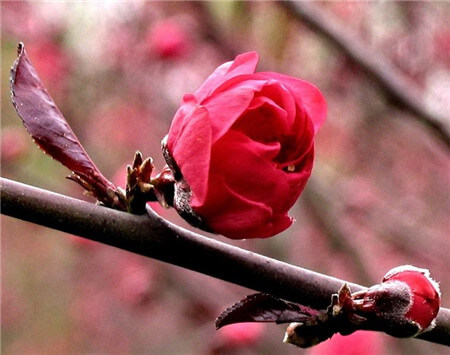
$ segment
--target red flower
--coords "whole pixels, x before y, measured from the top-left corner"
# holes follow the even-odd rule
[[[303,190],[312,170],[314,154],[314,136],[325,119],[326,103],[320,91],[310,83],[274,72],[254,72],[259,58],[257,53],[251,52],[237,56],[234,61],[226,63],[217,68],[194,94],[186,94],[175,116],[164,144],[166,159],[176,178],[174,205],[182,216],[201,227],[234,239],[272,236],[288,228],[294,221],[287,213]]]

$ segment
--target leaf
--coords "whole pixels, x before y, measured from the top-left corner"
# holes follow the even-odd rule
[[[46,153],[72,171],[73,175],[68,178],[77,182],[94,195],[100,201],[109,206],[117,204],[118,188],[103,176],[86,152],[38,76],[28,57],[23,43],[18,44],[18,57],[11,70],[10,86],[13,104],[25,127],[37,145]]]
[[[273,322],[278,323],[301,322],[317,314],[317,311],[307,307],[287,302],[265,293],[259,293],[248,296],[227,309],[216,319],[216,330],[228,324],[247,322]]]

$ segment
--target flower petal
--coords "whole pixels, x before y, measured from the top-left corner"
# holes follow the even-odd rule
[[[294,220],[287,215],[280,215],[272,216],[272,213],[266,215],[271,217],[268,218],[262,213],[264,210],[253,207],[237,215],[235,211],[226,212],[212,217],[208,220],[209,226],[218,233],[232,239],[263,238],[267,238],[278,234],[291,226]]]
[[[192,199],[192,204],[201,204],[205,199],[207,191],[207,184],[209,172],[211,149],[211,140],[212,134],[208,111],[204,107],[198,106],[191,111],[190,115],[184,118],[188,124],[180,125],[176,138],[169,133],[168,146],[169,151],[177,164],[180,168],[182,175],[190,186],[193,194]]]
[[[168,135],[168,147],[171,152],[173,147],[178,140],[180,135],[184,129],[186,125],[189,125],[190,118],[193,111],[197,108],[197,104],[195,96],[191,94],[186,94],[183,98],[181,105],[175,114],[170,127]]]
[[[276,165],[271,158],[277,154],[280,148],[279,144],[269,145],[263,144],[252,140],[240,132],[230,131],[219,141],[213,145],[212,154],[215,158],[211,160],[211,171],[224,176],[226,183],[235,193],[252,201],[258,201],[270,206],[272,210],[287,212],[287,208],[285,205],[286,197],[290,195],[291,191],[284,171],[276,169]]]
[[[237,56],[234,61],[227,62],[218,67],[207,79],[195,93],[195,95],[200,103],[207,98],[218,87],[226,81],[237,76],[247,74],[253,74],[260,58],[256,52],[249,52]]]
[[[325,99],[317,87],[306,81],[273,72],[256,73],[263,77],[270,79],[278,80],[289,89],[296,100],[297,104],[302,103],[304,108],[308,114],[314,125],[315,134],[324,122],[326,117],[327,108]]]
[[[217,92],[211,97],[204,101],[203,105],[206,107],[210,114],[213,133],[212,142],[214,143],[224,135],[234,123],[248,108],[254,97],[255,93],[263,88],[266,82],[264,81],[246,80],[231,87],[224,91]]]
[[[206,204],[195,210],[207,221],[209,227],[217,233],[221,234],[229,238],[237,239],[254,238],[263,238],[275,235],[286,229],[293,223],[293,219],[285,214],[280,215],[274,214],[271,208],[260,202],[248,200],[237,194],[227,186],[224,176],[215,174],[211,174],[210,179],[211,186],[221,186],[210,193],[213,195],[211,200],[215,202],[213,205]],[[215,204],[220,201],[221,203]]]
[[[287,120],[287,113],[283,108],[279,106],[270,99],[264,96],[258,95],[254,99],[246,112],[236,121],[232,127],[233,130],[240,131],[247,135],[255,141],[264,142],[274,142],[279,140],[279,137],[285,135],[289,130],[289,126]]]

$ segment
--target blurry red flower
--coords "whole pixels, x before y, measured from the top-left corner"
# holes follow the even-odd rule
[[[124,254],[116,258],[117,276],[116,285],[116,291],[118,296],[122,301],[131,305],[137,305],[145,303],[150,297],[154,290],[156,273],[154,271],[149,265],[144,262],[142,258],[132,254]]]
[[[221,337],[224,341],[225,345],[232,346],[239,346],[250,345],[255,343],[260,340],[263,334],[265,328],[265,324],[261,323],[236,323],[220,329],[219,333]]]
[[[29,144],[29,138],[28,134],[24,131],[22,127],[6,127],[2,129],[0,143],[0,149],[1,161],[5,163],[8,162],[12,162],[21,157],[25,153],[28,148]]]
[[[83,251],[88,250],[95,250],[101,247],[103,245],[102,244],[92,240],[74,235],[69,235],[69,240],[72,246],[76,248],[83,249]]]
[[[186,54],[189,48],[189,40],[184,27],[172,19],[166,19],[155,24],[149,31],[147,35],[147,40],[151,51],[161,58],[165,59],[172,58],[178,58]]]
[[[65,50],[59,45],[53,42],[43,40],[45,41],[33,43],[27,50],[31,59],[33,57],[33,64],[41,79],[48,87],[53,94],[64,91],[66,88],[70,74],[71,66],[71,61],[69,56]]]
[[[327,355],[331,354],[348,355],[377,355],[383,353],[383,337],[382,333],[365,331],[358,331],[350,335],[344,336],[336,333],[330,340],[319,344],[310,349],[308,353],[310,355]]]
[[[103,149],[107,149],[107,142],[115,142],[114,146],[109,151],[109,157],[114,156],[115,151],[115,157],[126,158],[134,151],[138,143],[141,149],[145,149],[149,134],[145,135],[145,130],[152,118],[150,113],[143,108],[130,102],[120,101],[108,101],[93,110],[90,116],[89,127],[86,133],[86,140],[88,144],[92,144],[101,148],[101,144],[105,144]],[[122,171],[122,177],[123,181],[114,182],[117,186],[125,187],[126,169]]]
[[[166,159],[177,180],[175,191],[174,206],[182,216],[201,227],[234,239],[264,237],[270,237],[288,228],[294,221],[286,214],[303,190],[312,170],[314,154],[314,137],[326,117],[326,103],[320,91],[310,83],[274,72],[254,72],[259,58],[257,53],[251,52],[237,56],[234,61],[225,63],[216,69],[194,94],[185,95],[172,123],[165,144]]]
[[[450,66],[450,30],[440,30],[435,34],[433,46],[434,50],[434,55],[436,60],[439,61],[446,66]]]

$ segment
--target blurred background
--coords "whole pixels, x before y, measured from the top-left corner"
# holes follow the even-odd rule
[[[443,291],[443,306],[450,307],[450,192],[450,160],[448,146],[412,114],[393,105],[384,88],[379,86],[333,42],[312,29],[281,2],[41,2],[1,2],[1,176],[85,200],[79,186],[63,178],[69,172],[34,146],[9,100],[9,70],[16,57],[17,42],[23,41],[32,62],[63,114],[103,174],[123,186],[126,166],[137,149],[154,159],[158,170],[164,165],[159,145],[184,94],[193,92],[218,65],[245,51],[257,50],[261,57],[260,70],[277,71],[313,82],[326,96],[329,108],[328,119],[316,138],[316,166],[306,190],[291,212],[297,222],[281,235],[265,240],[234,241],[218,239],[296,265],[366,285],[378,283],[388,269],[405,263],[429,269]],[[224,309],[253,291],[209,277],[2,215],[2,261],[1,346],[3,354],[333,354],[444,354],[446,348],[419,340],[400,340],[378,333],[360,332],[348,337],[335,336],[332,340],[309,351],[281,343],[286,326],[269,324],[237,325],[214,330],[214,320]],[[450,4],[442,2],[332,2],[311,3],[330,21],[336,21],[369,51],[386,60],[420,92],[421,103],[450,118]],[[155,208],[160,214],[176,223],[186,226],[172,211]]]

